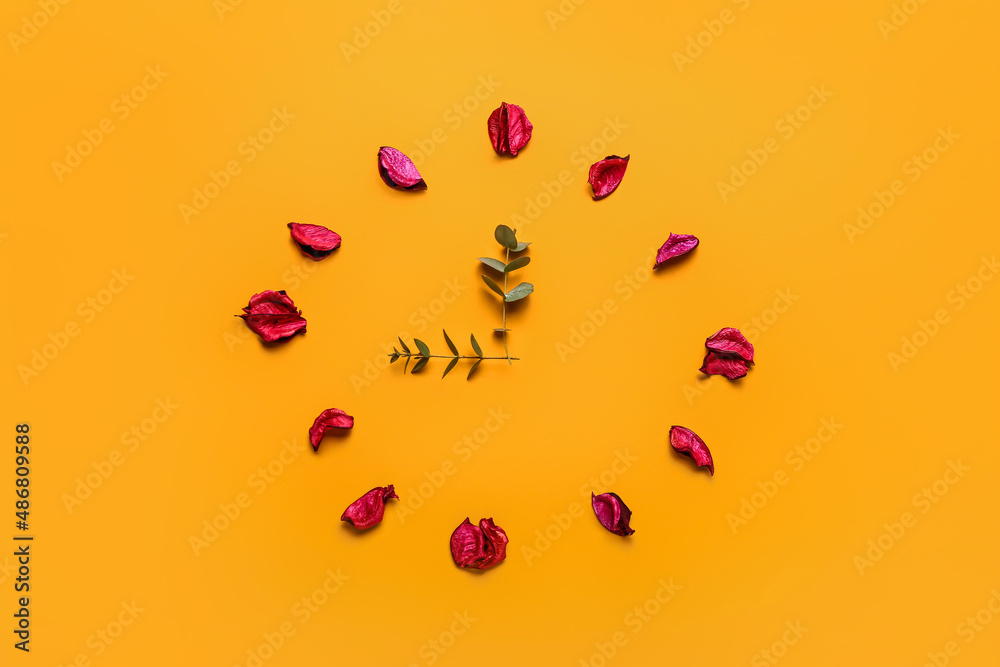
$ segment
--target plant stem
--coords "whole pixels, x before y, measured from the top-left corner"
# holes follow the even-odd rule
[[[507,342],[506,313],[506,296],[502,300],[502,318],[503,338],[506,357],[512,366],[512,363],[508,348]],[[504,285],[503,289],[505,296],[507,292],[507,279],[508,273],[505,269],[504,274]],[[510,249],[506,248],[505,264],[509,264],[509,257]]]
[[[440,355],[432,354],[426,356],[429,358],[443,358],[452,359],[457,356],[460,359],[464,359],[501,360],[505,359],[514,360],[520,360],[519,358],[506,356],[486,356],[480,357],[476,355]],[[424,356],[419,353],[398,353],[399,358],[407,357],[414,358],[412,357],[420,358]],[[388,354],[387,356],[392,356],[392,354]]]

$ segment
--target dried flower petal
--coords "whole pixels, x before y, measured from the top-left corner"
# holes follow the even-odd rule
[[[624,176],[630,156],[620,157],[616,155],[611,155],[593,164],[590,168],[588,182],[592,186],[594,200],[600,200],[611,194],[619,185]]]
[[[315,451],[318,451],[319,445],[328,429],[333,428],[347,430],[352,429],[354,425],[354,418],[342,410],[334,408],[324,410],[315,420],[309,431],[309,440]]]
[[[362,530],[367,529],[381,522],[383,518],[385,504],[391,499],[398,499],[392,484],[385,487],[377,487],[371,490],[347,507],[340,519],[349,523],[356,528]]]
[[[731,353],[736,354],[749,363],[753,364],[754,349],[752,345],[743,335],[738,329],[727,327],[720,330],[707,339],[705,345],[710,350],[721,353]]]
[[[731,380],[739,379],[747,374],[748,369],[747,362],[736,354],[728,354],[709,351],[704,360],[700,372],[710,375],[722,375]]]
[[[250,300],[249,305],[243,308],[244,314],[238,316],[244,320],[249,328],[257,334],[266,342],[273,342],[287,339],[299,332],[305,332],[307,322],[301,315],[301,311],[297,310],[292,300],[284,290],[277,291],[267,290],[253,296]]]
[[[508,538],[504,530],[494,524],[493,519],[481,519],[478,526],[471,524],[468,517],[453,533],[450,542],[451,550],[454,561],[458,566],[464,568],[485,570],[496,565],[505,559]]]
[[[493,111],[488,120],[488,130],[491,143],[494,149],[498,154],[516,156],[531,138],[533,127],[521,106],[503,102],[500,107]]]
[[[707,466],[711,474],[714,475],[714,463],[710,452],[707,446],[701,438],[691,430],[677,425],[671,427],[669,434],[670,443],[674,450],[691,456],[698,466]]]
[[[318,260],[325,258],[341,245],[341,236],[323,226],[310,224],[293,223],[288,223],[293,241],[295,242],[303,253],[312,258]]]
[[[615,534],[623,536],[628,536],[636,532],[629,526],[631,511],[618,495],[614,493],[607,493],[596,495],[592,493],[592,505],[596,515],[603,527]]]
[[[427,186],[413,162],[402,152],[394,148],[382,146],[378,154],[379,174],[389,187],[411,190],[426,190]]]
[[[658,268],[668,260],[688,253],[695,249],[699,243],[699,239],[693,235],[679,234],[670,233],[666,242],[662,245],[657,254],[653,269]]]

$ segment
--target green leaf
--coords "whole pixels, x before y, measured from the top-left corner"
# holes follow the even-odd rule
[[[415,364],[413,369],[412,369],[411,373],[416,373],[422,369],[427,363],[430,359],[427,357],[421,357]]]
[[[524,298],[533,292],[533,286],[531,283],[523,282],[512,289],[506,294],[504,298],[506,302],[513,302]]]
[[[459,357],[457,356],[450,361],[442,375],[442,379],[452,370],[459,361]]]
[[[418,339],[414,339],[414,342],[419,350],[421,357],[429,357],[430,353],[428,346],[422,341]]]
[[[490,289],[496,293],[501,297],[506,297],[503,291],[497,284],[497,283],[485,275],[481,275],[484,281]]]
[[[483,353],[479,344],[475,339],[474,334],[470,334],[471,342],[473,348],[477,355],[481,358],[483,357]]]
[[[530,246],[531,242],[518,242],[516,246],[513,250],[515,252],[521,252]]]
[[[467,376],[467,380],[470,379],[473,373],[478,367],[481,363],[483,359],[479,359],[473,365],[470,369],[470,370]]]
[[[510,329],[499,328],[495,328],[492,331],[497,334],[501,334],[505,332],[510,331]]]
[[[479,257],[478,260],[487,266],[499,272],[504,272],[505,267],[504,263],[498,260],[491,258],[483,257]]]
[[[504,273],[509,273],[515,270],[527,265],[530,261],[530,257],[524,257],[515,259],[505,266]]]
[[[515,250],[518,244],[513,230],[508,226],[501,224],[496,227],[495,234],[495,238],[499,244],[511,250]]]
[[[457,348],[452,341],[444,329],[443,331],[444,337],[449,348],[454,355],[458,355],[459,353]]]
[[[395,354],[392,354],[390,359],[390,363],[393,363],[398,360],[399,356],[399,354],[397,353],[393,353]]]
[[[409,354],[410,350],[400,337],[399,340],[402,347],[405,352]]]

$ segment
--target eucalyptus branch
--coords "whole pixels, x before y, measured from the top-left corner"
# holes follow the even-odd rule
[[[416,373],[422,370],[431,358],[447,358],[451,360],[442,375],[443,379],[457,364],[460,359],[475,359],[476,361],[470,369],[466,379],[470,378],[481,362],[487,360],[520,359],[507,356],[484,356],[481,348],[473,333],[469,336],[475,355],[461,355],[445,330],[442,330],[445,340],[452,355],[432,354],[427,344],[418,339],[413,339],[418,352],[412,352],[403,340],[399,338],[402,351],[394,347],[393,352],[390,356],[390,363],[394,363],[400,358],[405,358],[404,375],[412,358],[418,358],[411,373]]]

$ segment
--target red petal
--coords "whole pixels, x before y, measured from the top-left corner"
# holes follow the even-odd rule
[[[426,190],[427,186],[413,162],[402,152],[394,148],[382,146],[378,154],[378,162],[380,177],[391,187],[412,190]]]
[[[726,327],[720,330],[706,340],[706,347],[710,350],[723,353],[732,353],[738,355],[748,362],[753,363],[754,349],[752,345],[742,334],[738,329]]]
[[[631,511],[618,495],[614,493],[607,493],[596,495],[592,493],[592,506],[602,526],[611,532],[623,536],[628,536],[635,532],[630,526]]]
[[[273,342],[287,339],[299,332],[305,332],[307,322],[301,315],[301,311],[297,310],[292,300],[283,290],[279,291],[266,290],[253,296],[250,301],[248,306],[243,308],[244,314],[239,316],[244,320],[249,328],[256,333],[266,342]]]
[[[690,455],[698,466],[707,466],[711,474],[714,475],[714,463],[710,452],[707,446],[701,438],[691,430],[681,426],[672,426],[669,434],[670,444],[676,451]]]
[[[492,147],[498,154],[515,156],[524,147],[531,137],[533,126],[527,118],[522,107],[504,102],[500,107],[493,111],[488,120],[488,130]]]
[[[508,537],[503,529],[495,525],[492,518],[481,520],[478,526],[474,525],[467,519],[453,532],[450,543],[453,559],[458,567],[485,570],[505,560]]]
[[[621,157],[612,155],[593,164],[590,169],[588,181],[594,190],[593,198],[598,201],[611,194],[619,185],[625,173],[630,156]]]
[[[737,379],[745,376],[748,370],[747,362],[739,356],[735,354],[718,353],[713,351],[709,351],[704,360],[700,372],[710,375],[722,375],[731,380]]]
[[[319,260],[325,258],[341,245],[341,236],[323,226],[310,224],[293,223],[288,223],[293,241],[297,244],[302,252],[313,259]]]
[[[658,268],[669,259],[689,253],[699,244],[699,239],[693,235],[677,234],[671,233],[666,242],[662,245],[657,254],[653,269]]]
[[[344,512],[341,519],[362,530],[367,529],[381,522],[383,518],[385,503],[392,498],[398,499],[392,484],[385,487],[376,487],[351,504]]]
[[[309,440],[315,451],[318,450],[320,442],[323,438],[328,429],[333,428],[349,430],[353,428],[354,424],[354,418],[343,411],[343,410],[332,408],[323,411],[314,421],[313,425],[309,428]]]

